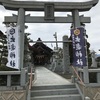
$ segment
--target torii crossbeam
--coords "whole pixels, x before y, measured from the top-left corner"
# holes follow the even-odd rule
[[[25,1],[21,1],[7,0],[0,0],[0,4],[2,4],[5,8],[10,10],[14,10],[18,11],[19,8],[23,8],[27,11],[44,11],[44,5],[47,4],[54,4],[54,10],[57,11],[62,11],[60,12],[65,11],[70,11],[74,9],[78,9],[80,11],[88,11],[89,10],[98,3],[99,0],[93,0],[85,2],[45,2],[37,1],[39,2],[35,1],[28,1],[30,0]]]

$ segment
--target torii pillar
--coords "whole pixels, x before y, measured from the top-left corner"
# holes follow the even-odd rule
[[[73,24],[73,28],[76,28],[81,26],[81,24],[79,16],[79,11],[77,10],[73,10],[72,12]],[[84,83],[88,84],[89,82],[89,75],[88,68],[88,64],[87,51],[87,46],[85,46],[86,48],[86,56],[87,62],[87,66],[84,66],[83,68],[83,72],[84,78],[83,76],[84,80]]]
[[[18,13],[18,14],[17,27],[18,25],[20,29],[19,40],[19,46],[20,44],[19,50],[19,54],[20,56],[19,61],[19,65],[20,69],[23,68],[24,63],[23,65],[24,55],[24,36],[25,22],[25,10],[23,8],[19,8]]]
[[[73,24],[73,28],[76,28],[81,26],[80,18],[79,15],[79,11],[77,10],[73,10],[72,12]]]

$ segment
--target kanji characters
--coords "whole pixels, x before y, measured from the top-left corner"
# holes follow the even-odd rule
[[[11,58],[15,58],[16,57],[15,52],[11,52],[10,55]]]
[[[10,47],[11,51],[15,50],[16,46],[13,44],[10,45],[11,49]]]
[[[15,28],[11,27],[11,29],[10,27],[7,33],[7,37],[8,49],[9,63],[10,66],[15,67],[16,63],[16,59],[15,61],[16,57],[16,52],[15,54],[16,50],[16,44],[15,46],[16,38],[15,40],[16,35],[15,37],[16,33]]]
[[[80,38],[77,36],[76,35],[75,42],[80,42]]]
[[[85,46],[84,42],[85,44],[84,40],[85,41],[83,34],[84,30],[84,28],[80,27],[81,28],[73,29],[72,28],[71,33],[73,45],[73,62],[74,66],[86,66],[86,56],[85,58],[86,55]]]
[[[10,62],[10,66],[15,67],[16,63],[15,64],[15,60],[11,60]]]
[[[82,67],[83,63],[82,59],[77,59],[77,65],[81,65]]]
[[[76,50],[81,50],[82,48],[83,47],[79,44],[81,43],[76,43]]]
[[[15,42],[15,37],[13,35],[10,39],[10,42]]]
[[[9,31],[9,32],[12,36],[15,32],[15,29],[13,28],[12,27]]]
[[[75,51],[76,57],[80,58],[78,57],[82,57],[82,52],[80,51],[76,51],[76,53]]]

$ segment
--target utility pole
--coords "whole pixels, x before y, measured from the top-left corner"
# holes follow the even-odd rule
[[[53,35],[56,41],[56,48],[58,51],[58,47],[57,38],[57,33],[56,31],[54,35]]]

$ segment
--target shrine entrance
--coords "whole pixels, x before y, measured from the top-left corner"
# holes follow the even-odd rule
[[[19,26],[19,32],[18,30],[19,36],[19,60],[18,65],[19,70],[17,71],[0,71],[0,75],[5,76],[7,76],[7,83],[6,87],[4,87],[0,86],[0,99],[5,100],[3,99],[16,100],[31,100],[35,99],[48,100],[63,100],[61,99],[70,100],[74,100],[76,97],[76,100],[83,100],[79,98],[81,98],[81,95],[83,99],[89,99],[88,96],[91,96],[91,99],[98,99],[100,94],[98,91],[98,86],[100,86],[100,71],[97,69],[88,69],[88,66],[84,66],[83,68],[77,68],[77,71],[74,70],[73,72],[76,72],[75,78],[73,75],[72,78],[72,82],[76,83],[73,87],[73,83],[69,84],[69,83],[65,81],[61,81],[65,78],[58,77],[58,79],[54,74],[49,74],[49,71],[45,70],[45,68],[41,69],[41,68],[35,72],[33,73],[32,65],[30,65],[31,69],[31,71],[26,68],[24,68],[24,41],[25,36],[24,32],[25,28],[25,23],[71,23],[73,27],[71,28],[76,29],[85,23],[90,23],[90,17],[84,17],[84,15],[80,15],[79,12],[89,11],[89,10],[97,4],[99,0],[94,0],[83,2],[54,2],[28,1],[30,0],[24,1],[4,0],[0,0],[0,5],[4,5],[5,9],[16,11],[18,11],[18,15],[13,14],[13,16],[5,16],[4,23],[7,25],[11,24],[16,23],[16,26]],[[36,55],[34,54],[33,54],[35,61],[36,64],[45,64],[47,55],[51,54],[50,55],[48,58],[48,62],[50,56],[52,56],[52,53],[48,52],[47,48],[43,48],[43,44],[37,46],[37,49],[35,48],[38,51],[35,51]],[[68,70],[68,64],[66,68],[66,61],[68,61],[69,57],[68,53],[66,41],[69,42],[68,37],[64,37],[63,40],[63,46],[64,44],[63,51],[63,63],[64,63],[63,67],[64,71]],[[31,14],[25,15],[26,10],[27,11],[42,11],[44,12],[44,16],[38,16],[34,17],[29,15]],[[97,73],[97,83],[93,83],[95,84],[89,82],[89,73],[92,73],[90,72]],[[13,86],[12,81],[12,76],[16,76],[17,74],[20,79],[19,82],[20,83],[15,86]],[[66,17],[60,16],[55,16],[55,12],[71,12],[71,16],[66,14]],[[32,88],[32,86],[34,82],[39,83],[39,86],[37,83],[36,88],[34,88],[35,84]],[[97,93],[92,92],[90,90],[94,91],[94,87],[96,87]],[[43,83],[45,82],[49,84],[47,85],[41,85],[41,83]],[[91,92],[90,93],[91,94],[87,94],[87,91]],[[63,88],[58,88],[61,86]],[[47,90],[50,91],[46,93]],[[56,59],[55,63],[58,60]],[[52,83],[54,84],[52,86],[51,82]],[[39,90],[40,88],[40,91],[36,91]],[[50,73],[52,73],[51,70]],[[44,82],[41,81],[43,81],[44,78]],[[56,64],[58,67],[57,63]],[[66,89],[67,91],[64,90]],[[56,91],[53,90],[58,90]],[[79,94],[80,91],[80,96]]]
[[[80,24],[86,23],[90,23],[90,17],[84,17],[84,15],[79,15],[79,12],[87,11],[89,10],[98,3],[99,0],[93,0],[85,2],[42,2],[38,1],[40,2],[34,1],[21,1],[5,0],[0,0],[0,4],[4,6],[6,9],[11,10],[18,11],[18,15],[13,14],[13,16],[5,16],[4,23],[7,24],[13,23],[17,23],[17,27],[18,26],[20,27],[20,31],[18,32],[20,32],[19,51],[20,52],[19,55],[20,55],[19,60],[19,69],[23,68],[24,51],[24,37],[25,23],[71,23],[73,24],[73,28],[79,27],[82,25]],[[39,16],[33,17],[35,16],[30,16],[30,14],[26,15],[25,14],[26,11],[42,11],[44,12],[44,16]],[[71,12],[72,14],[65,17],[60,16],[59,18],[59,16],[55,16],[55,12]],[[65,59],[64,62],[66,62]]]

